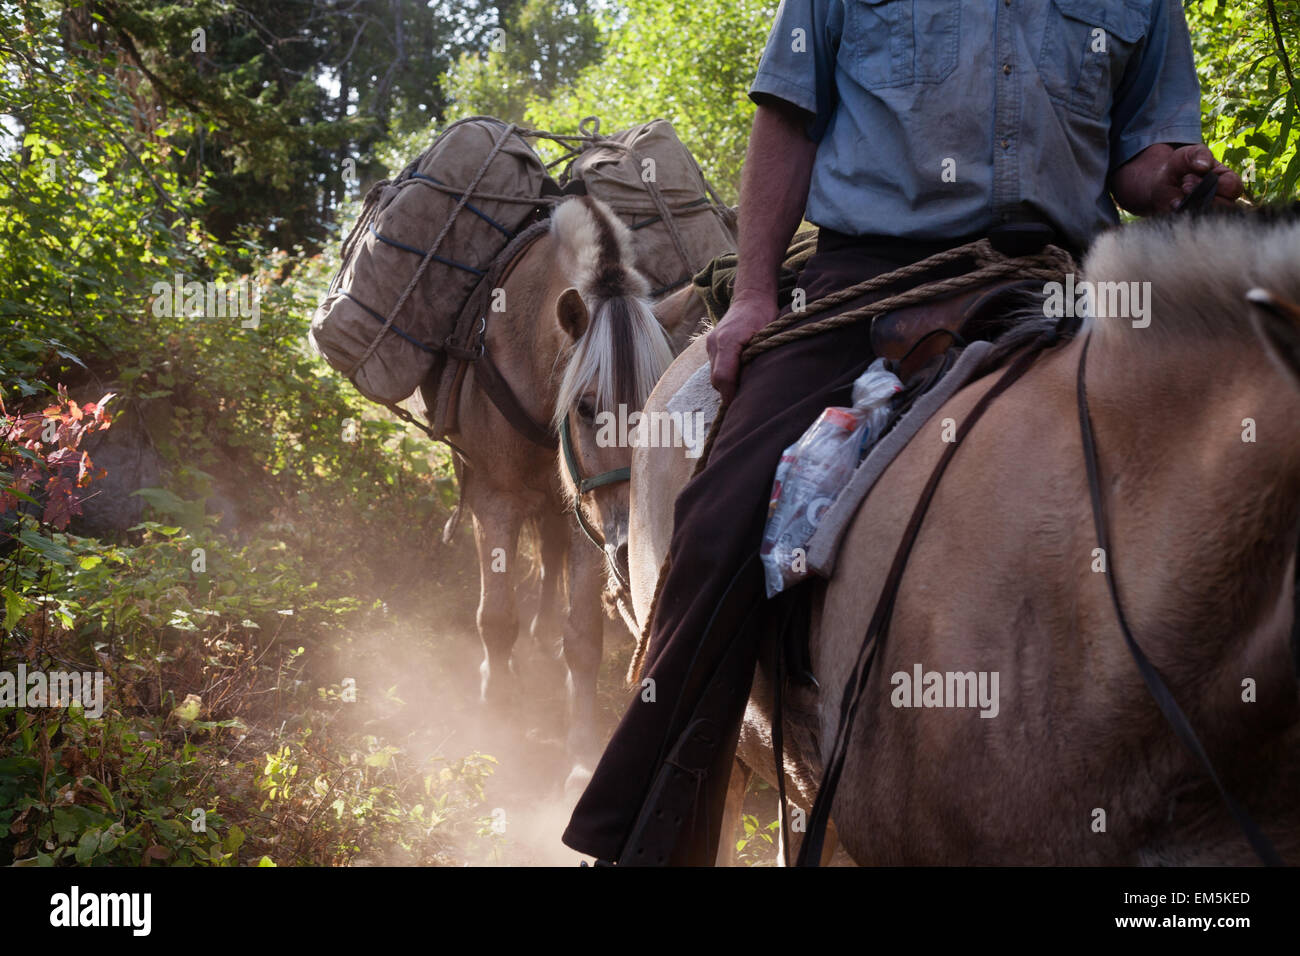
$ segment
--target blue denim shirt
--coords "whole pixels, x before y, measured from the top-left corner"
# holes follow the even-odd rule
[[[818,144],[805,217],[815,224],[850,234],[881,234],[921,240],[949,239],[983,232],[999,222],[1028,214],[1044,217],[1078,248],[1119,218],[1107,187],[1109,173],[1153,143],[1201,143],[1199,88],[1185,18],[1175,0],[783,0],[749,95],[757,102],[773,96],[814,114],[807,131]]]

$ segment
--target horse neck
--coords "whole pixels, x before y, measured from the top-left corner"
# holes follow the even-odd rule
[[[489,324],[497,324],[497,334],[491,338],[495,360],[517,395],[540,423],[549,421],[553,412],[561,370],[558,363],[567,339],[557,320],[555,303],[565,284],[558,274],[554,241],[548,233],[533,242],[520,256],[503,285],[506,307],[504,312],[489,320]]]
[[[1202,667],[1245,653],[1242,643],[1273,642],[1289,606],[1300,502],[1300,456],[1296,442],[1300,405],[1296,391],[1253,336],[1213,342],[1158,337],[1149,330],[1109,329],[1095,336],[1088,360],[1088,392],[1116,555],[1107,556],[1136,630],[1177,642],[1183,656],[1203,653]]]

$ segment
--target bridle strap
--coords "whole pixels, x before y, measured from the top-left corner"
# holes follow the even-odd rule
[[[1067,318],[1031,342],[1016,358],[992,387],[979,399],[965,418],[932,472],[907,523],[860,648],[858,658],[846,684],[840,703],[840,713],[830,759],[827,764],[815,800],[797,862],[797,866],[819,866],[831,809],[847,755],[854,720],[870,674],[872,661],[887,637],[893,609],[912,548],[920,532],[925,516],[946,469],[963,441],[994,400],[1023,375],[1045,349],[1055,345],[1076,320]]]
[[[574,450],[567,413],[560,423],[561,444],[568,474],[580,494],[585,494],[601,486],[630,480],[631,469],[627,466],[611,470],[586,478],[582,477]]]
[[[631,468],[627,467],[607,471],[588,478],[582,476],[573,444],[567,412],[560,421],[559,432],[559,441],[568,475],[575,488],[572,511],[581,529],[594,546],[604,554],[605,548],[604,536],[587,519],[581,506],[581,496],[599,487],[630,480]],[[606,564],[615,577],[624,588],[630,588],[630,584],[617,566],[607,559]]]
[[[1118,592],[1114,566],[1114,551],[1110,539],[1096,443],[1087,400],[1086,379],[1086,361],[1092,336],[1089,332],[1080,354],[1077,377],[1077,404],[1096,538],[1105,562],[1105,575],[1113,608],[1126,645],[1152,697],[1182,744],[1197,759],[1216,787],[1223,801],[1257,856],[1269,866],[1281,866],[1283,862],[1273,845],[1222,783],[1200,741],[1158,670],[1150,661],[1137,643],[1128,625]]]

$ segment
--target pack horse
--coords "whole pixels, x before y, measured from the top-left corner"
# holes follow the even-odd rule
[[[529,631],[546,648],[558,637],[568,672],[568,751],[573,760],[571,783],[580,784],[598,752],[595,718],[596,680],[602,652],[602,594],[626,564],[629,446],[596,441],[595,418],[638,411],[678,350],[690,320],[704,314],[674,295],[713,256],[734,248],[733,226],[686,149],[662,120],[605,137],[587,120],[578,136],[553,136],[479,116],[453,124],[394,180],[373,186],[342,251],[343,262],[313,320],[311,342],[365,394],[452,447],[462,501],[443,536],[449,538],[463,508],[472,518],[481,582],[477,624],[482,643],[481,696],[486,703],[508,708],[519,697],[513,657],[518,631],[519,540],[525,526],[536,528],[542,593]],[[527,141],[544,136],[568,150],[568,165],[557,183]],[[409,398],[424,423],[397,404]],[[677,304],[652,312],[656,297]]]

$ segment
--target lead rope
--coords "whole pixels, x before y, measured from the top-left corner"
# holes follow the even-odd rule
[[[1050,245],[1030,256],[1009,257],[994,249],[988,239],[981,239],[940,253],[817,299],[801,312],[790,312],[768,324],[752,338],[741,354],[742,365],[777,346],[862,321],[872,321],[885,313],[935,299],[943,298],[986,284],[992,280],[1014,275],[1026,278],[1059,279],[1062,274],[1073,271],[1075,262],[1066,250]],[[972,258],[980,264],[976,269],[957,276],[922,284],[859,308],[796,326],[798,322],[846,302],[926,273],[941,265]],[[726,410],[725,405],[714,418],[692,477],[704,468]]]

